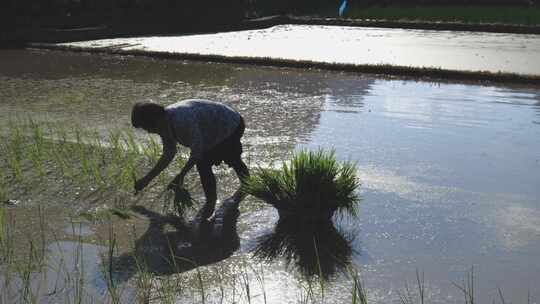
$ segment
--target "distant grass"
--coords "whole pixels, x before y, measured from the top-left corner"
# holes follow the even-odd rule
[[[540,7],[497,6],[455,6],[389,6],[383,7],[379,6],[365,7],[354,6],[348,9],[345,14],[345,18],[360,19],[401,20],[408,21],[434,21],[473,23],[496,23],[509,24],[540,25]]]
[[[333,152],[327,152],[322,150],[314,151],[308,151],[304,150],[294,154],[292,160],[288,163],[284,162],[280,170],[262,168],[254,171],[243,185],[242,190],[246,193],[254,196],[272,205],[281,211],[298,216],[317,219],[330,219],[336,211],[347,212],[352,215],[356,215],[356,207],[359,201],[356,191],[360,184],[356,176],[356,165],[350,162],[338,163]]]

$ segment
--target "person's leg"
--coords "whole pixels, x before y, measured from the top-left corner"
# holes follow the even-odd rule
[[[215,176],[212,170],[212,164],[208,163],[197,163],[197,170],[198,170],[201,182],[206,198],[206,202],[204,206],[202,215],[204,219],[210,219],[213,215],[216,203],[217,198],[216,187],[216,181]]]
[[[234,169],[236,174],[240,180],[241,181],[242,181],[247,177],[249,176],[249,170],[247,166],[239,156],[238,159],[237,159],[230,163],[230,166]]]
[[[249,172],[248,168],[239,155],[236,159],[228,163],[229,166],[233,168],[236,174],[239,179],[241,184],[244,182],[245,178],[249,177]],[[234,201],[240,202],[244,197],[243,193],[242,193],[239,188],[233,195],[232,197]]]
[[[231,156],[227,164],[234,169],[236,174],[239,179],[241,184],[243,183],[245,178],[249,177],[249,171],[247,165],[243,161],[241,156],[243,152],[243,147],[241,141],[243,135],[245,130],[245,124],[243,118],[241,118],[238,128],[233,135],[231,140],[230,153]],[[243,193],[241,191],[240,187],[233,195],[232,197],[234,201],[239,203],[244,197]]]

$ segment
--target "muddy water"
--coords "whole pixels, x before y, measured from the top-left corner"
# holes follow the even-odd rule
[[[537,259],[540,252],[540,88],[480,85],[473,83],[439,83],[328,72],[251,67],[38,51],[17,51],[0,52],[0,118],[3,124],[8,118],[29,115],[35,119],[79,124],[97,129],[105,134],[109,128],[129,127],[130,106],[137,100],[152,99],[161,103],[194,97],[220,100],[238,109],[246,117],[246,156],[252,167],[286,159],[290,152],[303,147],[335,149],[338,158],[356,161],[362,186],[358,219],[342,218],[336,224],[345,234],[354,236],[352,263],[362,273],[372,303],[399,302],[398,290],[414,282],[416,269],[425,272],[428,298],[434,303],[462,303],[462,295],[452,282],[460,284],[473,265],[477,282],[478,301],[483,303],[498,299],[497,287],[501,288],[507,302],[525,303],[529,291],[533,304],[539,300],[540,264]],[[275,211],[248,198],[242,205],[237,225],[238,246],[217,244],[188,251],[200,258],[201,268],[215,268],[226,277],[240,273],[245,262],[265,274],[264,288],[269,303],[296,302],[300,293],[296,268],[285,268],[282,261],[261,263],[251,257],[257,238],[271,232],[278,216]],[[140,219],[117,223],[119,242],[130,243],[129,227],[132,221],[144,237],[179,236],[160,227],[159,215],[148,213]],[[104,246],[87,242],[84,249],[96,264],[84,260],[92,276],[89,290],[97,297],[104,293],[104,279],[97,269]],[[338,275],[325,295],[325,302],[341,303],[350,297],[350,281]],[[62,212],[53,201],[39,202],[52,210],[50,226],[66,236],[70,212]],[[50,242],[49,251],[54,255],[56,250],[76,251],[73,237]],[[220,199],[233,191],[225,170],[220,176]],[[15,215],[28,213],[38,202],[24,201],[10,209]],[[106,226],[83,228],[85,240],[93,235],[106,235]],[[257,296],[252,301],[263,303],[260,287],[253,287]],[[172,275],[170,268],[155,270],[166,277]],[[210,275],[205,284],[215,285],[218,279]]]

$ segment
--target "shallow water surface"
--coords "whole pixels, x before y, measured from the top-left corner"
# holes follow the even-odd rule
[[[453,283],[461,284],[473,265],[477,281],[478,303],[484,303],[499,299],[497,288],[501,288],[507,302],[526,303],[528,291],[533,303],[539,302],[540,263],[537,258],[540,252],[540,87],[479,85],[474,83],[437,83],[404,79],[387,79],[354,74],[199,63],[39,51],[0,51],[0,116],[2,123],[15,116],[75,123],[97,129],[105,134],[109,128],[129,127],[130,106],[136,101],[149,98],[164,104],[180,99],[195,97],[217,99],[238,109],[245,117],[247,128],[245,136],[246,156],[252,168],[287,159],[291,151],[305,147],[334,149],[339,159],[356,161],[362,185],[358,219],[344,218],[335,220],[341,231],[353,237],[353,265],[361,272],[371,303],[399,303],[398,290],[415,282],[416,269],[425,273],[429,303],[462,303],[462,295]],[[240,246],[236,252],[220,257],[215,264],[226,276],[240,272],[238,265],[246,262],[265,273],[264,284],[269,303],[295,302],[300,291],[295,268],[285,269],[282,262],[260,263],[251,257],[257,238],[271,231],[277,219],[276,211],[249,198],[243,204],[237,225]],[[341,303],[350,297],[350,281],[339,275],[331,284],[325,298],[326,302]],[[220,174],[220,198],[233,190],[225,171]],[[37,203],[27,201],[10,209],[15,211]],[[104,228],[96,227],[82,231],[85,237]],[[103,291],[102,279],[95,279],[97,294]],[[65,231],[66,223],[59,219],[58,230]],[[59,242],[62,247],[74,246],[69,243]],[[208,278],[208,284],[214,284],[216,278]],[[252,300],[262,304],[262,296]],[[54,206],[54,201],[40,203]],[[89,255],[98,250],[90,247]]]
[[[230,57],[270,58],[361,65],[373,65],[386,64],[402,66],[438,68],[463,71],[480,71],[501,72],[538,75],[540,71],[540,63],[538,56],[540,49],[540,37],[536,35],[493,33],[398,29],[310,25],[279,25],[265,29],[209,34],[178,36],[124,38],[68,43],[64,45],[88,48],[109,48],[117,50],[135,50],[159,52],[216,55]]]

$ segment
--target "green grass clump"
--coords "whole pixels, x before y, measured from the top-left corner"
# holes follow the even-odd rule
[[[174,201],[175,207],[177,211],[180,215],[184,214],[185,210],[189,208],[193,208],[194,206],[194,202],[195,202],[191,196],[191,195],[188,190],[183,187],[177,187],[174,192]]]
[[[47,122],[39,122],[27,119],[11,121],[0,129],[0,202],[38,194],[42,197],[55,197],[57,191],[61,191],[65,197],[72,195],[75,199],[80,198],[108,204],[121,209],[138,199],[132,196],[135,180],[154,166],[161,154],[160,145],[153,137],[148,145],[138,143],[132,130],[111,130],[108,134],[100,135],[97,131],[85,129],[80,126],[66,126],[62,124]],[[154,185],[163,188],[168,180],[168,174],[162,174],[156,182],[148,187],[151,197],[157,197]],[[177,161],[170,166],[170,170],[180,170],[184,163],[183,157],[177,157]],[[112,212],[122,218],[124,214]]]
[[[356,165],[350,162],[338,163],[333,152],[327,152],[320,150],[314,152],[305,150],[294,154],[291,163],[283,163],[280,170],[270,169],[260,169],[247,179],[242,187],[243,192],[254,196],[272,205],[278,209],[280,215],[291,214],[329,220],[336,211],[342,212],[344,211],[352,215],[356,215],[356,207],[359,201],[356,191],[360,184],[356,176]]]

